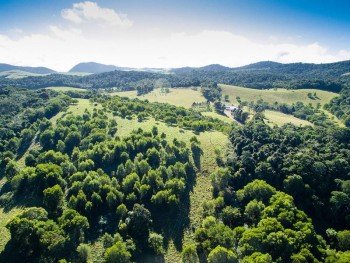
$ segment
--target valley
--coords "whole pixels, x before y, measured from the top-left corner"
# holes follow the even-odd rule
[[[77,76],[62,75],[58,86],[49,76],[32,76],[15,79],[16,83],[51,83],[46,87],[25,89],[16,87],[1,88],[2,104],[1,162],[0,209],[0,261],[17,262],[27,257],[32,262],[68,262],[113,262],[115,257],[124,262],[211,262],[219,253],[233,262],[254,262],[258,257],[261,262],[292,262],[296,258],[320,262],[348,258],[348,249],[346,245],[348,209],[349,138],[347,124],[347,83],[340,93],[316,89],[258,89],[212,82],[213,77],[194,86],[195,79],[184,75],[158,78],[159,73],[135,72],[114,72]],[[117,82],[125,86],[89,88],[78,85],[63,85],[66,80],[82,83],[87,79],[109,81],[116,73],[119,77]],[[129,79],[142,77],[152,77],[140,80],[129,87]],[[170,85],[171,81],[178,83],[185,81],[189,86],[178,87]],[[232,120],[223,111],[232,104]],[[14,247],[19,247],[20,254],[12,254]],[[302,239],[301,243],[292,243],[297,237]],[[317,211],[325,210],[327,216]],[[280,253],[287,247],[288,253]],[[203,77],[211,72],[200,73]],[[282,243],[276,241],[277,235]]]
[[[257,0],[243,1],[93,1],[31,1],[0,1],[0,263],[350,263],[350,1],[261,1]]]

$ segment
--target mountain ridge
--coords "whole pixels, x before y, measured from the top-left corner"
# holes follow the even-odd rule
[[[120,70],[121,68],[114,65],[108,65],[100,63],[94,62],[80,62],[71,68],[68,72],[77,72],[82,73],[80,72],[93,73],[100,73],[112,71],[116,70]]]
[[[261,61],[238,67],[229,67],[218,64],[211,64],[199,67],[188,67],[190,66],[175,68],[139,68],[125,67],[94,62],[81,62],[72,67],[67,73],[91,73],[95,74],[109,72],[117,70],[120,71],[135,71],[144,72],[163,73],[186,74],[192,72],[222,72],[253,71],[268,71],[289,70],[295,72],[312,71],[316,70],[331,69],[342,67],[345,67],[349,70],[343,74],[350,72],[350,60],[343,61],[328,63],[305,63],[301,62],[289,63],[283,63],[272,61]],[[4,63],[0,63],[0,72],[15,70],[18,70],[31,73],[42,74],[61,73],[46,67],[18,66]]]
[[[0,72],[2,72],[14,70],[18,70],[27,72],[31,73],[40,74],[49,74],[57,72],[47,67],[40,67],[22,66],[17,66],[9,64],[4,63],[0,63]]]

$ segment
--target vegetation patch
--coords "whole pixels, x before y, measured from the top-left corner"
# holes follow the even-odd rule
[[[337,93],[327,91],[308,89],[295,90],[279,89],[267,89],[261,90],[245,88],[236,86],[224,85],[219,85],[222,89],[222,93],[229,96],[230,100],[233,104],[238,103],[237,98],[238,97],[243,101],[257,101],[260,99],[272,104],[276,102],[281,103],[291,104],[295,103],[299,101],[304,103],[306,105],[310,103],[315,107],[319,102],[322,106],[327,103],[333,98],[337,96]],[[317,99],[311,99],[308,95],[309,93],[314,94],[316,93]]]
[[[45,89],[49,89],[57,91],[76,91],[85,92],[88,90],[84,89],[71,87],[48,87]]]
[[[285,114],[280,112],[268,110],[265,110],[264,113],[263,112],[265,118],[267,119],[267,123],[273,125],[282,126],[285,124],[290,123],[295,125],[298,126],[312,125],[313,124],[305,120],[302,120],[293,116]]]
[[[169,88],[168,94],[160,89],[156,89],[151,92],[141,96],[137,96],[137,91],[115,92],[109,95],[117,95],[123,97],[133,98],[137,98],[141,100],[147,100],[151,102],[169,103],[173,105],[187,108],[191,108],[193,102],[202,102],[206,100],[201,94],[200,90],[196,88]]]

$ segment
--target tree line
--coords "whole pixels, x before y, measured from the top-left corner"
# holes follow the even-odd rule
[[[325,127],[296,127],[292,125],[285,125],[280,128],[271,128],[265,124],[261,118],[257,117],[242,127],[234,127],[230,136],[232,151],[228,154],[226,162],[220,161],[221,167],[211,175],[213,190],[213,200],[205,202],[203,206],[203,219],[200,227],[195,230],[195,243],[184,248],[182,254],[183,262],[247,262],[346,262],[350,260],[349,201],[350,170],[349,157],[350,132],[348,128]]]

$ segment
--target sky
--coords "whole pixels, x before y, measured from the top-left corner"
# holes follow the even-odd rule
[[[67,71],[78,63],[91,61],[125,67],[138,67],[169,68],[189,66],[197,67],[212,64],[221,64],[225,66],[234,67],[267,60],[285,63],[299,62],[318,63],[326,63],[350,59],[350,1],[300,0],[224,0],[218,1],[210,0],[104,0],[100,1],[38,0],[34,1],[22,0],[0,0],[0,63],[5,63],[22,66],[44,66],[59,71]]]

